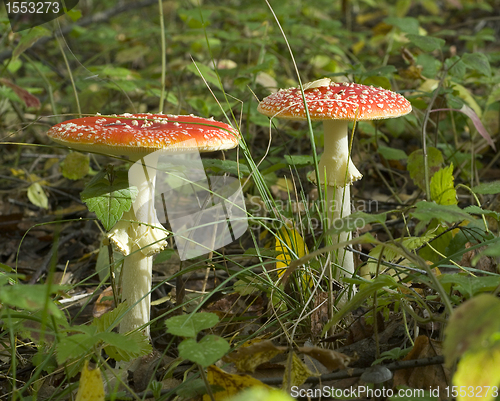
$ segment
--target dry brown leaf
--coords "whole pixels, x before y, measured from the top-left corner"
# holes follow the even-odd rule
[[[24,102],[27,107],[31,107],[38,108],[40,107],[40,101],[35,96],[31,94],[26,90],[17,85],[5,78],[0,78],[0,82],[6,86],[12,89],[20,99]]]
[[[105,313],[110,311],[114,309],[113,291],[111,287],[107,287],[100,295],[94,305],[92,314],[94,318],[98,318]]]
[[[393,382],[394,387],[399,386],[406,386],[412,388],[428,390],[438,388],[440,391],[440,400],[447,399],[445,389],[450,384],[449,370],[441,365],[432,365],[421,367],[398,370],[395,374]],[[442,354],[441,349],[441,345],[438,341],[431,340],[426,336],[419,336],[416,340],[413,348],[403,360],[409,360],[427,358],[433,357]]]
[[[322,364],[328,369],[332,371],[346,368],[350,361],[350,357],[346,355],[336,351],[328,349],[316,347],[307,346],[305,347],[299,347],[299,352],[307,355],[317,360]]]

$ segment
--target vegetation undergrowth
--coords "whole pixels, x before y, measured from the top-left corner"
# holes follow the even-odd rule
[[[500,121],[500,30],[494,12],[500,5],[498,1],[457,0],[440,3],[424,0],[316,2],[225,1],[94,2],[84,0],[56,21],[13,33],[5,9],[0,8],[0,126],[1,130],[0,289],[0,398],[16,400],[119,399],[285,399],[289,397],[344,398],[331,389],[350,389],[356,398],[394,399],[402,388],[407,399],[496,399],[500,383],[499,228],[500,167],[496,148]],[[116,329],[132,305],[120,302],[120,271],[124,260],[105,235],[131,206],[135,190],[129,187],[127,172],[132,163],[124,158],[76,152],[53,144],[45,134],[52,125],[80,115],[111,115],[127,113],[193,114],[229,123],[243,136],[238,149],[202,155],[206,177],[234,176],[241,185],[248,228],[243,235],[223,247],[189,260],[180,259],[168,221],[163,221],[169,246],[154,258],[150,339],[138,331],[120,335]],[[306,175],[317,168],[323,142],[323,127],[309,118],[304,122],[270,119],[257,112],[258,101],[280,88],[298,87],[322,78],[384,87],[407,97],[414,111],[398,119],[352,123],[351,157],[364,177],[351,187],[353,214],[328,224],[324,187],[314,185]],[[354,252],[357,270],[353,277],[342,277],[334,253],[346,246]],[[344,232],[355,233],[348,243],[333,244],[329,238]],[[94,398],[83,398],[82,388],[94,392]],[[420,367],[404,363],[416,359]]]

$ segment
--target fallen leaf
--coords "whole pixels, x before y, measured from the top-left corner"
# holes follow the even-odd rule
[[[317,360],[327,368],[331,371],[342,369],[346,368],[350,361],[350,357],[342,353],[330,349],[315,347],[317,346],[306,346],[297,348],[299,352],[307,355]]]
[[[394,375],[393,384],[394,388],[398,386],[406,386],[411,388],[428,390],[431,389],[439,389],[439,398],[443,400],[447,399],[447,395],[445,389],[449,382],[449,370],[441,365],[433,365],[421,367],[398,370]],[[413,348],[403,360],[409,360],[434,357],[439,354],[435,351],[440,351],[441,345],[436,341],[432,341],[426,336],[421,336],[417,337]]]
[[[100,369],[97,367],[91,371],[88,366],[88,361],[86,361],[82,370],[81,375],[80,382],[78,390],[76,397],[76,401],[104,401],[105,397],[104,386]]]
[[[253,343],[247,346],[244,345],[237,350],[225,357],[225,360],[233,362],[238,370],[241,372],[254,372],[257,367],[262,364],[269,361],[277,355],[286,351],[286,347],[276,347],[269,339],[255,343]]]
[[[207,377],[208,381],[211,386],[217,386],[222,388],[225,390],[215,392],[214,396],[216,401],[221,401],[240,392],[245,389],[251,387],[263,387],[272,391],[272,388],[258,380],[248,375],[230,374],[213,365],[212,365],[207,368]],[[203,401],[211,401],[210,395],[203,395]]]
[[[314,375],[308,368],[304,362],[298,357],[296,353],[292,351],[289,355],[286,365],[283,380],[282,390],[288,391],[292,387],[296,386],[300,386],[310,377]]]

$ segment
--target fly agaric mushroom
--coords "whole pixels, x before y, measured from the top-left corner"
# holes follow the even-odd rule
[[[330,226],[335,219],[351,215],[350,186],[354,181],[361,179],[362,175],[354,165],[350,157],[348,141],[348,121],[372,120],[398,117],[407,114],[411,111],[411,105],[409,101],[397,93],[380,88],[353,83],[334,83],[328,77],[303,85],[304,95],[311,120],[323,120],[324,134],[324,152],[318,164],[320,183],[327,186],[328,219]],[[258,111],[266,116],[294,120],[303,120],[307,119],[301,88],[289,88],[270,95],[261,101],[258,107]],[[354,268],[353,253],[343,250],[338,253],[337,260],[345,274],[354,274]],[[333,243],[343,242],[350,239],[352,233],[342,233],[340,238],[331,237]],[[316,176],[313,171],[308,177],[316,183]]]
[[[154,152],[160,150],[167,152],[204,152],[231,149],[238,145],[239,133],[227,124],[191,115],[187,116],[180,116],[156,114],[126,114],[121,115],[85,117],[63,122],[52,127],[48,132],[48,136],[56,142],[76,150],[120,156],[127,156],[133,161],[142,160],[142,164],[136,163],[132,168],[137,167],[139,171],[129,174],[129,183],[137,187],[138,193],[130,211],[126,212],[109,233],[109,237],[115,245],[125,256],[121,279],[122,285],[122,300],[127,302],[131,309],[120,323],[120,332],[125,333],[145,326],[143,333],[149,336],[150,304],[150,297],[152,274],[152,256],[166,247],[166,231],[158,220],[154,208],[154,190],[156,174],[156,166],[148,159],[148,166],[144,162],[144,158]]]

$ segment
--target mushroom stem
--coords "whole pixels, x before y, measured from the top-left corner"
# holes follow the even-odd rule
[[[120,333],[126,333],[137,329],[142,326],[146,325],[142,333],[149,337],[149,330],[150,310],[152,271],[152,267],[153,257],[144,255],[138,245],[133,245],[131,251],[131,253],[125,257],[121,275],[122,287],[122,302],[126,301],[128,305],[131,309],[124,316],[120,323],[119,330]]]
[[[338,120],[323,120],[324,134],[324,152],[318,165],[321,183],[326,178],[327,185],[334,186],[343,187],[357,180],[361,179],[362,175],[354,165],[349,156],[348,129],[348,121]]]
[[[321,184],[324,184],[326,179],[327,188],[326,201],[328,222],[329,228],[338,219],[351,215],[350,185],[354,182],[362,177],[362,176],[352,162],[349,156],[348,131],[348,121],[338,120],[326,120],[323,122],[324,130],[324,152],[318,165]],[[342,267],[342,275],[352,275],[354,271],[353,253],[345,250],[339,250],[337,254],[337,258],[336,262]],[[345,232],[338,235],[333,235],[331,238],[333,244],[344,242],[350,240],[351,236],[351,232]],[[311,178],[315,181],[315,175],[311,174]]]
[[[138,188],[138,192],[130,211],[126,212],[110,233],[111,238],[120,251],[126,255],[122,269],[122,301],[126,301],[131,310],[125,315],[120,323],[119,333],[126,333],[144,326],[143,333],[149,336],[150,301],[153,255],[163,249],[166,245],[165,238],[166,232],[157,218],[154,203],[155,184],[156,174],[157,154],[153,153],[140,160],[129,169],[129,184]]]
[[[327,186],[326,202],[328,209],[328,221],[329,227],[335,226],[335,220],[351,215],[350,190],[350,184],[344,187]],[[341,274],[345,276],[351,276],[354,272],[354,262],[352,252],[340,248],[337,253],[337,257],[335,261],[342,269]],[[332,244],[336,244],[350,240],[352,236],[351,232],[343,232],[339,234],[331,236]]]

